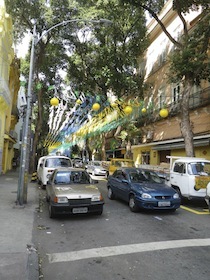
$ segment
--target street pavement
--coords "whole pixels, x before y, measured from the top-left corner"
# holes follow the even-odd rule
[[[27,203],[22,206],[16,205],[19,171],[9,171],[9,172],[0,176],[0,280],[38,280],[39,278],[38,254],[32,242],[32,238],[34,218],[35,214],[38,209],[39,203],[37,187],[37,183],[30,182],[30,175],[29,178],[27,197]]]

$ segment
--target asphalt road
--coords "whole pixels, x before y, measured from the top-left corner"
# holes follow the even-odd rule
[[[146,280],[198,280],[210,280],[210,216],[206,209],[205,204],[195,203],[188,203],[174,213],[162,212],[148,212],[132,213],[124,202],[116,200],[110,201],[107,197],[106,182],[100,181],[98,185],[105,199],[104,212],[102,216],[87,215],[83,216],[63,217],[52,219],[48,218],[47,204],[45,200],[45,191],[40,189],[40,210],[37,214],[34,227],[34,242],[38,249],[40,260],[40,279],[49,280],[104,280]]]

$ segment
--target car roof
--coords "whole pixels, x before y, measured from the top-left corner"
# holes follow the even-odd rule
[[[110,160],[113,161],[132,161],[133,163],[133,160],[131,159],[118,158],[114,158]]]
[[[65,156],[52,155],[49,155],[42,157],[47,159],[50,158],[63,158],[71,160],[70,158]]]
[[[136,167],[120,167],[116,170],[124,170],[128,172],[131,171],[139,170],[140,171],[144,171],[155,172],[157,171],[153,171],[155,170],[145,168],[144,170],[144,168]]]
[[[176,159],[175,162],[188,162],[186,163],[195,162],[206,162],[210,163],[210,161],[203,158],[195,158],[188,157],[184,158]]]
[[[56,168],[56,170],[61,171],[85,171],[85,169],[83,168],[69,167],[58,167],[60,168]]]

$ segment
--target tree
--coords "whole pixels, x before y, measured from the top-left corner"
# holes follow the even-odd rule
[[[120,4],[119,1],[113,0],[111,1],[80,1],[87,14],[93,12],[93,5],[97,10],[97,14],[99,18],[108,18],[113,24],[98,26],[90,31],[89,29],[84,29],[83,36],[78,37],[74,37],[75,51],[69,58],[68,71],[69,80],[73,81],[76,90],[82,91],[86,94],[91,93],[93,97],[101,96],[101,109],[109,105],[106,101],[110,92],[118,98],[128,99],[128,97],[142,97],[142,77],[136,74],[136,70],[138,66],[137,61],[137,57],[143,53],[147,45],[147,39],[145,35],[145,20],[144,16],[139,8],[134,8],[126,4]],[[104,152],[105,139],[102,140],[104,144],[102,149]],[[107,133],[103,133],[102,136],[106,137]],[[106,157],[105,153],[102,154],[104,159]]]
[[[137,66],[136,58],[145,48],[145,22],[140,9],[124,4],[119,4],[119,0],[105,1],[84,1],[80,0],[74,1],[62,1],[54,0],[47,2],[44,0],[30,1],[16,0],[5,0],[8,11],[12,15],[14,22],[15,36],[16,40],[20,40],[25,32],[29,30],[32,34],[33,26],[32,21],[36,23],[36,27],[38,38],[43,37],[36,45],[34,79],[35,83],[34,92],[36,96],[36,111],[37,117],[35,121],[35,132],[32,158],[34,158],[37,150],[38,142],[46,136],[47,131],[42,129],[48,121],[44,117],[49,115],[49,101],[53,95],[53,91],[48,91],[49,85],[55,85],[59,94],[60,85],[64,82],[59,73],[59,69],[68,69],[68,79],[73,89],[91,96],[95,98],[95,95],[100,96],[102,103],[102,108],[108,104],[102,101],[107,98],[107,92],[111,91],[118,97],[122,96],[125,97],[131,94],[141,94],[141,90],[142,79],[134,73]],[[62,21],[76,19],[88,19],[107,18],[113,21],[113,24],[108,26],[100,25],[85,25],[84,22],[73,24],[63,25],[62,28],[56,28],[42,36],[44,31],[48,30],[52,26]],[[23,68],[23,72],[28,78],[29,60],[29,55]],[[86,41],[81,41],[83,34],[92,34]],[[31,168],[35,170],[35,163]]]
[[[141,10],[125,4],[120,4],[119,1],[113,0],[103,3],[100,1],[85,1],[85,11],[93,10],[93,6],[98,9],[97,14],[99,18],[107,18],[113,22],[113,24],[96,26],[93,30],[85,29],[83,34],[84,36],[81,41],[81,34],[79,38],[74,37],[76,48],[74,54],[69,57],[69,64],[68,69],[69,79],[73,80],[79,91],[89,92],[107,97],[107,92],[112,91],[117,97],[121,97],[141,95],[142,91],[142,80],[140,76],[136,75],[137,61],[137,57],[145,50],[146,46],[145,34],[146,30],[144,17]],[[85,35],[87,39],[85,41]]]
[[[183,138],[184,138],[186,154],[188,156],[194,156],[193,138],[193,134],[190,121],[189,106],[189,101],[192,90],[194,84],[200,84],[202,79],[210,79],[210,68],[208,54],[210,32],[209,21],[210,20],[209,5],[206,0],[188,0],[184,1],[176,0],[173,1],[173,8],[179,18],[180,18],[183,25],[183,34],[180,40],[175,39],[167,30],[163,22],[159,19],[158,14],[161,10],[164,4],[164,1],[155,1],[147,0],[143,1],[133,0],[122,0],[123,3],[128,3],[134,6],[140,7],[151,15],[158,23],[167,36],[175,46],[176,50],[171,57],[171,65],[170,69],[169,80],[173,82],[182,82],[183,88],[181,100],[181,118],[180,127]],[[184,13],[197,9],[201,6],[203,10],[200,16],[199,22],[194,30],[190,32],[187,27],[187,23],[184,17]]]
[[[53,85],[57,88],[58,94],[61,92],[61,83],[64,81],[60,74],[60,70],[66,68],[67,62],[66,45],[71,46],[71,41],[67,42],[63,40],[64,34],[73,34],[77,28],[74,24],[57,28],[52,30],[44,36],[36,45],[35,51],[34,82],[34,86],[33,88],[36,101],[34,105],[38,109],[36,110],[37,116],[35,119],[35,130],[31,166],[32,171],[36,170],[35,162],[37,147],[40,140],[45,138],[48,131],[47,129],[43,129],[48,121],[47,116],[49,116],[49,102],[54,93],[48,91],[49,86]],[[50,1],[50,5],[44,0],[31,1],[15,0],[5,0],[7,10],[12,16],[14,24],[15,36],[16,42],[20,41],[27,31],[33,33],[33,23],[36,22],[36,30],[38,38],[43,35],[43,32],[47,30],[52,26],[60,22],[71,19],[78,15],[78,14],[72,2],[70,5],[68,0],[62,2],[54,0]],[[22,73],[28,79],[29,65],[29,54],[26,58],[26,62],[22,63]]]

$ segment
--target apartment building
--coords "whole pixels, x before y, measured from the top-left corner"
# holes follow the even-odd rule
[[[20,65],[19,61],[15,56],[13,47],[12,28],[12,20],[10,16],[6,11],[5,5],[3,0],[0,0],[0,174],[12,169],[12,162],[15,155],[14,147],[13,147],[16,142],[16,138],[15,127],[18,119],[17,102],[17,96],[19,88],[19,73]]]
[[[180,128],[180,96],[182,88],[180,83],[173,84],[168,81],[167,73],[169,68],[169,55],[174,49],[174,44],[170,41],[157,22],[151,18],[147,26],[150,43],[145,54],[145,61],[140,60],[140,70],[146,79],[144,81],[147,86],[144,100],[146,112],[140,116],[136,123],[140,127],[142,132],[137,142],[133,143],[132,148],[133,157],[136,163],[143,164],[145,163],[155,165],[159,164],[162,162],[167,162],[166,155],[177,156],[185,156],[185,147]],[[194,86],[193,91],[190,97],[190,117],[194,138],[195,156],[210,159],[210,83],[203,80],[200,86]],[[159,16],[159,17],[166,27],[169,33],[177,40],[183,32],[183,25],[177,14],[172,8],[173,1],[168,0],[165,5]],[[188,30],[195,26],[201,12],[201,10],[193,11],[184,15],[187,25]],[[162,108],[167,108],[169,115],[164,118],[160,117],[159,113]]]

